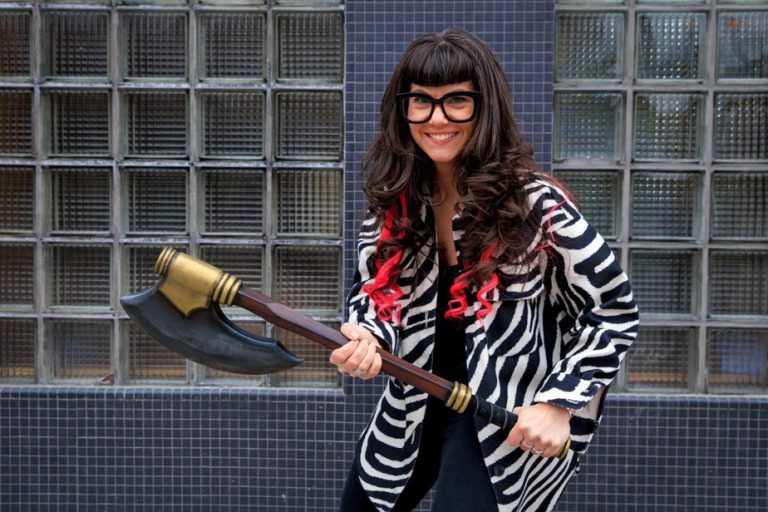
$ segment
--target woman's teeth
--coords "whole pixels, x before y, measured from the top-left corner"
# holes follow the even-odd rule
[[[451,133],[453,134],[431,134],[430,137],[437,140],[446,140],[455,136],[455,134]]]

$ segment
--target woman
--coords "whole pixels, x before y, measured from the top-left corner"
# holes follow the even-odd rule
[[[348,299],[349,321],[341,329],[350,342],[331,353],[331,361],[342,372],[364,379],[374,378],[382,368],[377,346],[450,380],[466,382],[477,395],[518,414],[518,422],[509,433],[467,415],[458,415],[423,393],[395,379],[389,380],[372,418],[362,434],[342,500],[342,510],[411,511],[434,486],[434,511],[498,510],[551,511],[596,430],[605,393],[637,331],[637,314],[628,280],[600,235],[584,220],[560,184],[535,170],[532,153],[515,123],[509,90],[502,68],[490,49],[474,35],[457,29],[420,37],[409,46],[392,76],[381,104],[381,129],[362,165],[367,174],[365,190],[370,206],[360,234],[358,270]],[[572,445],[564,459],[554,456],[570,438]]]

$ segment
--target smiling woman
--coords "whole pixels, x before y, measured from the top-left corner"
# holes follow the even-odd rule
[[[381,128],[363,162],[369,211],[360,233],[358,267],[348,298],[349,320],[340,330],[351,341],[332,352],[331,359],[341,373],[369,380],[381,371],[379,347],[453,382],[468,383],[474,393],[519,416],[510,432],[491,425],[476,425],[471,416],[458,414],[418,390],[391,378],[367,428],[363,432],[342,500],[341,511],[410,511],[434,488],[433,509],[444,512],[474,510],[549,511],[554,506],[597,428],[606,387],[614,379],[637,330],[637,314],[628,280],[600,235],[585,221],[561,184],[537,170],[531,152],[514,119],[510,92],[501,65],[486,44],[468,32],[453,30],[421,37],[409,46],[392,76],[381,103]]]

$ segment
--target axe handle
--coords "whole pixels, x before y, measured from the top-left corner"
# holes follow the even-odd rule
[[[233,303],[256,314],[270,323],[301,335],[324,346],[331,350],[335,350],[350,341],[336,329],[308,317],[267,296],[245,286],[241,286],[235,297]],[[427,393],[447,403],[454,388],[454,383],[416,366],[382,349],[377,350],[382,359],[382,371]]]
[[[447,406],[461,413],[468,412],[502,428],[507,433],[517,421],[517,416],[513,413],[473,394],[467,385],[457,382],[453,383],[412,364],[378,347],[377,351],[382,359],[382,371],[442,401]],[[306,316],[267,296],[245,286],[241,286],[234,299],[233,303],[256,314],[272,324],[303,336],[322,345],[331,350],[338,348],[349,341],[339,331]],[[570,446],[570,438],[556,455],[561,458],[565,457]]]

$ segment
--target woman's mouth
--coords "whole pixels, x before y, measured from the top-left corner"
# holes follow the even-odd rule
[[[445,143],[451,140],[457,136],[459,132],[455,132],[451,133],[442,133],[426,134],[433,142],[440,144]]]

